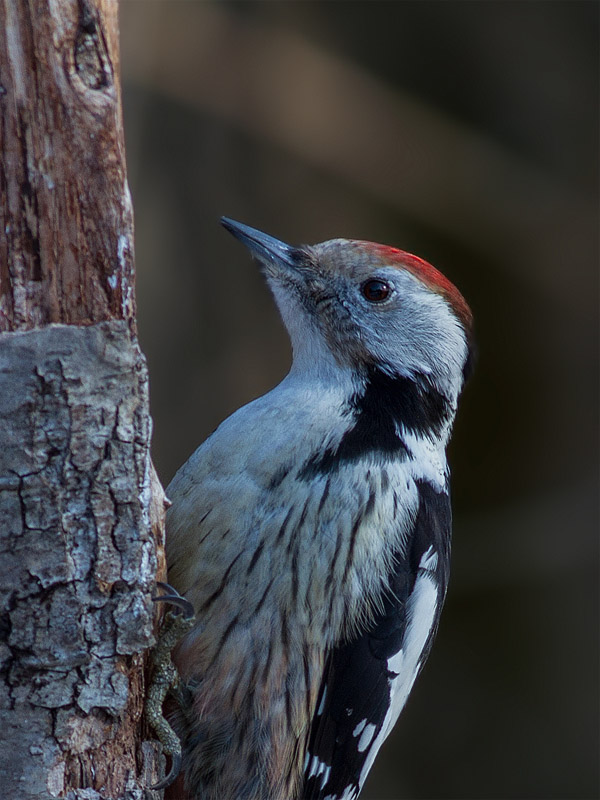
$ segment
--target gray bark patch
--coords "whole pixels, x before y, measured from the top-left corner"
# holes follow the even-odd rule
[[[156,552],[149,519],[150,477],[147,366],[127,323],[117,320],[86,327],[54,325],[42,329],[0,334],[0,726],[0,783],[4,797],[57,797],[72,787],[98,788],[93,752],[120,740],[116,773],[136,774],[136,752],[127,753],[123,738],[128,729],[132,744],[140,714],[131,712],[143,695],[140,654],[152,644],[152,604],[149,598],[156,574]],[[127,778],[123,775],[106,776],[105,785],[126,786]]]

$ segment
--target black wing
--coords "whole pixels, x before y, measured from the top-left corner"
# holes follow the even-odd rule
[[[310,733],[304,771],[303,800],[351,800],[357,797],[376,754],[400,712],[415,679],[429,652],[437,627],[447,585],[450,548],[451,514],[448,493],[437,493],[427,482],[418,482],[420,502],[417,517],[403,558],[398,561],[383,608],[370,627],[356,638],[335,648],[329,656]]]

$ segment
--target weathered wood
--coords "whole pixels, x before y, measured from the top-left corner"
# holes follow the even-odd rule
[[[132,209],[126,178],[120,102],[116,0],[0,0],[0,524],[0,796],[22,800],[58,797],[80,800],[158,796],[143,789],[158,780],[159,749],[143,737],[144,653],[153,640],[151,591],[163,557],[164,495],[150,463],[147,370],[135,336],[135,312]]]
[[[134,320],[135,310],[133,283],[133,230],[131,204],[126,178],[120,96],[118,49],[118,2],[109,0],[0,0],[0,205],[2,225],[0,232],[0,331],[34,327],[53,322],[89,324],[112,317]]]
[[[149,516],[150,472],[146,364],[125,321],[83,327],[59,326],[2,335],[0,350],[0,564],[0,588],[6,636],[2,646],[0,781],[4,797],[19,797],[58,796],[71,788],[92,786],[108,797],[120,796],[137,775],[135,743],[140,741],[140,722],[143,688],[142,653],[152,642],[152,610],[149,595],[155,580],[156,556]]]

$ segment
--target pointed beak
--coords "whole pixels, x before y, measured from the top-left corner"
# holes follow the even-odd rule
[[[221,217],[221,223],[230,233],[247,247],[253,256],[266,265],[281,269],[291,268],[295,271],[300,265],[304,254],[302,250],[287,244],[269,235],[251,227],[226,217]]]

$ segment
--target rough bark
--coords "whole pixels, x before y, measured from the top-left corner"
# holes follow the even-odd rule
[[[164,495],[152,468],[149,452],[150,430],[146,365],[135,336],[133,268],[133,220],[126,178],[120,102],[116,0],[0,0],[0,224],[0,796],[10,798],[141,798],[158,776],[158,748],[143,739],[144,652],[153,642],[151,592],[162,553]]]
[[[52,322],[88,324],[111,318],[134,319],[132,215],[125,166],[119,78],[117,0],[0,0],[0,145],[3,153],[0,163],[0,190],[3,226],[0,241],[0,330],[29,328]]]
[[[0,506],[3,618],[4,627],[2,701],[2,791],[4,797],[62,796],[69,788],[94,787],[107,797],[120,796],[137,775],[135,742],[138,738],[143,688],[141,655],[153,640],[149,594],[157,565],[149,522],[150,466],[148,454],[147,376],[145,362],[125,323],[108,322],[84,328],[63,325],[4,335],[0,351],[0,426],[4,445],[0,451]]]

